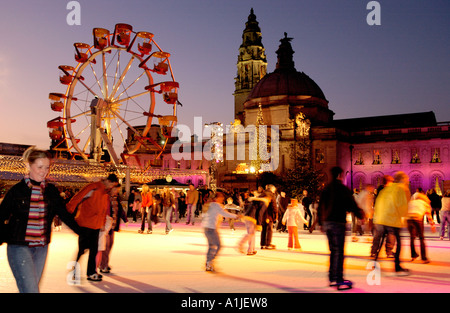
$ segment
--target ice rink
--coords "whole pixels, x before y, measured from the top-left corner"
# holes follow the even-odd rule
[[[313,293],[448,293],[450,289],[450,242],[447,238],[441,242],[437,233],[432,234],[426,225],[426,239],[428,256],[432,263],[422,264],[418,258],[411,263],[408,233],[404,230],[402,234],[402,266],[410,270],[411,274],[405,277],[396,277],[394,270],[393,259],[386,259],[384,249],[380,252],[379,270],[373,268],[373,263],[369,255],[370,249],[369,236],[360,236],[358,242],[352,242],[349,235],[346,240],[344,274],[346,279],[354,281],[353,289],[345,291],[338,291],[334,288],[329,287],[327,278],[329,254],[325,235],[317,230],[311,234],[303,230],[298,231],[302,251],[288,251],[287,246],[287,233],[274,232],[273,242],[276,246],[276,250],[261,250],[259,246],[260,232],[256,234],[257,255],[251,256],[243,255],[236,249],[237,243],[246,232],[243,223],[236,223],[236,230],[232,232],[227,223],[223,223],[220,229],[222,249],[216,262],[217,272],[211,273],[204,270],[207,244],[199,218],[195,225],[187,225],[183,222],[173,223],[174,231],[166,236],[163,222],[155,226],[152,234],[138,234],[139,223],[121,224],[121,231],[116,233],[110,264],[112,269],[110,274],[104,274],[102,282],[91,282],[86,279],[87,253],[80,260],[81,276],[79,280],[72,281],[72,263],[77,251],[77,236],[65,227],[61,231],[53,233],[44,274],[40,285],[42,293],[166,293],[189,294],[212,293],[225,294]],[[18,293],[17,288],[8,264],[6,253],[6,244],[0,245],[0,293]],[[421,252],[416,241],[417,251]]]

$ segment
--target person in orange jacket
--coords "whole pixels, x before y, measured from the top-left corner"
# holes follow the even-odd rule
[[[68,212],[75,215],[75,220],[80,227],[78,244],[79,248],[77,256],[77,262],[84,253],[86,249],[89,249],[89,256],[87,268],[87,279],[93,281],[102,281],[102,276],[97,273],[96,264],[96,257],[98,250],[98,238],[100,229],[104,226],[108,209],[110,204],[109,195],[109,191],[119,184],[116,174],[110,174],[107,178],[100,181],[89,184],[82,189],[75,195],[72,198],[66,206]]]
[[[138,230],[139,233],[143,233],[145,229],[145,220],[147,217],[148,227],[147,233],[150,234],[152,233],[152,221],[153,221],[157,222],[156,218],[156,213],[154,212],[153,197],[152,192],[147,184],[144,184],[142,187],[141,196],[142,200],[141,205],[141,213],[142,221],[140,230]]]

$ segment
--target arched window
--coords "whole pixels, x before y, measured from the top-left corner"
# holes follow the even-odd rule
[[[381,185],[382,185],[383,181],[383,174],[379,172],[372,174],[372,179],[371,184],[376,188]]]
[[[443,177],[442,175],[438,173],[435,173],[431,175],[430,185],[430,189],[435,189],[437,194],[440,195],[444,194],[443,193]]]
[[[423,188],[423,176],[419,173],[414,173],[410,175],[410,189],[412,193],[416,192],[417,188]]]
[[[362,173],[356,173],[353,178],[353,188],[356,189],[360,190],[365,186],[366,182],[366,178],[364,174]]]

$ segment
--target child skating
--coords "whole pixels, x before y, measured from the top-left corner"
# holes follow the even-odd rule
[[[300,250],[301,248],[298,237],[298,227],[303,224],[307,222],[300,212],[298,200],[296,199],[291,199],[291,203],[289,204],[285,213],[282,219],[282,224],[287,226],[288,230],[288,250]]]

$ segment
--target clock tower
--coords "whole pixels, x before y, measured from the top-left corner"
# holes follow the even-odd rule
[[[262,43],[261,31],[252,7],[242,37],[242,43],[239,49],[238,61],[237,64],[237,76],[235,79],[235,90],[234,94],[235,100],[235,119],[243,120],[244,106],[243,105],[253,88],[267,72],[267,62],[265,53],[265,49]]]

